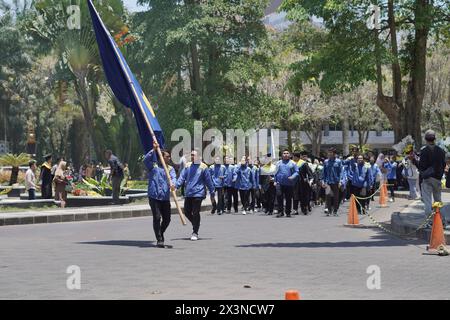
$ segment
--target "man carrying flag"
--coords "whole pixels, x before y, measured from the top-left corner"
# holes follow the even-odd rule
[[[154,112],[139,83],[131,71],[121,52],[102,21],[93,5],[91,0],[88,0],[88,5],[97,42],[101,59],[103,64],[103,68],[110,87],[117,99],[125,106],[132,110],[135,118],[139,133],[140,138],[145,154],[147,154],[153,149],[155,141],[156,151],[163,169],[168,183],[172,180],[163,156],[159,146],[164,147],[164,139],[162,131]],[[170,190],[174,198],[182,223],[186,224],[185,220],[177,201],[176,197],[175,190]]]
[[[168,165],[171,179],[171,184],[169,185],[165,176],[164,168],[157,158],[156,149],[159,147],[156,141],[154,141],[154,148],[144,157],[144,162],[149,171],[148,192],[149,202],[153,216],[153,226],[157,242],[157,246],[164,249],[164,233],[169,225],[171,220],[170,191],[175,189],[176,175],[174,168],[170,166],[168,164],[170,160],[170,154],[166,151],[162,151],[166,165]]]

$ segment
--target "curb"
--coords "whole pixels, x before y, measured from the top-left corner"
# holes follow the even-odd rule
[[[57,212],[53,213],[46,213],[24,214],[12,212],[13,213],[4,213],[4,218],[0,213],[0,226],[24,225],[31,224],[64,223],[69,222],[92,221],[115,219],[124,219],[151,216],[151,211],[149,205],[140,205],[139,207],[129,208],[118,208],[113,206],[100,208],[92,208],[76,209],[80,212],[72,213]],[[210,203],[207,203],[201,206],[201,211],[210,211],[212,207]],[[172,203],[171,210],[171,215],[179,215],[176,206]]]
[[[409,209],[407,208],[402,212],[394,212],[391,217],[391,221],[390,226],[393,231],[405,236],[409,234],[410,237],[415,237],[424,240],[428,242],[430,241],[431,233],[431,228],[421,229],[416,230],[418,225],[408,221],[408,212],[405,210]],[[444,231],[444,235],[447,243],[450,243],[450,234],[448,231]]]

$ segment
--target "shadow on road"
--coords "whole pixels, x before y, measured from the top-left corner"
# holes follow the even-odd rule
[[[124,240],[109,240],[107,241],[103,241],[83,242],[78,242],[78,244],[83,244],[100,245],[121,246],[128,246],[133,247],[148,248],[153,247],[157,248],[154,241],[144,241]]]
[[[351,241],[329,242],[299,242],[277,243],[257,243],[245,245],[239,245],[235,247],[248,248],[342,248],[365,247],[397,247],[411,245],[423,245],[427,243],[422,240],[413,239],[409,240],[405,240],[389,235],[380,232],[376,235],[370,237],[371,240],[359,241]]]

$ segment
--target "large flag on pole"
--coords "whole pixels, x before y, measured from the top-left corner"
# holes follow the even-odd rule
[[[133,111],[136,121],[142,145],[146,153],[153,149],[153,140],[150,130],[152,129],[158,142],[163,149],[164,147],[164,137],[160,126],[157,120],[153,109],[149,101],[146,97],[139,83],[131,71],[121,52],[116,43],[105,26],[98,13],[90,0],[88,0],[88,5],[98,46],[100,55],[107,80],[116,98],[124,105]]]

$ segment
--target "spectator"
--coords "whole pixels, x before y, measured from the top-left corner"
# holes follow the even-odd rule
[[[107,159],[111,169],[111,172],[110,177],[111,175],[112,192],[113,204],[118,204],[119,200],[121,181],[123,180],[124,176],[124,167],[123,165],[118,158],[114,155],[113,154],[111,150],[106,150],[105,153],[106,159]]]
[[[417,169],[418,161],[413,150],[407,156],[402,162],[403,169],[402,172],[403,177],[407,180],[409,188],[409,195],[408,199],[411,200],[416,200],[418,196],[417,195],[417,183],[419,175],[418,168]]]
[[[95,176],[96,176],[96,180],[100,182],[103,176],[104,171],[103,168],[102,163],[100,162],[96,165]]]
[[[26,172],[25,177],[25,183],[26,191],[27,189],[29,195],[28,200],[35,200],[36,184],[35,172],[36,170],[36,162],[35,160],[31,160],[30,162],[29,160],[29,168]]]
[[[61,202],[61,208],[64,208],[66,204],[67,198],[67,194],[66,187],[68,183],[67,175],[66,170],[66,162],[62,161],[61,161],[57,168],[55,172],[54,180],[53,181],[55,185],[55,200]]]
[[[422,181],[422,199],[424,203],[426,216],[429,216],[432,212],[432,195],[434,202],[439,202],[443,199],[441,197],[442,185],[441,180],[444,173],[444,169],[446,164],[445,157],[445,153],[442,149],[435,145],[436,136],[434,130],[428,130],[425,134],[425,138],[427,145],[422,148],[420,154],[420,158],[418,167]]]
[[[389,200],[390,202],[394,202],[395,200],[395,189],[397,185],[397,163],[395,160],[394,156],[390,156],[390,158],[389,159],[385,158],[384,167],[387,171],[386,175],[387,181],[389,186],[388,187],[391,196]]]

